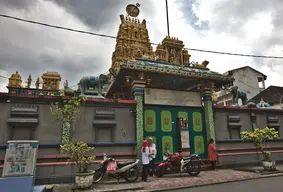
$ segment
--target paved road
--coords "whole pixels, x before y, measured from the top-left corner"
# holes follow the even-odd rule
[[[207,186],[192,188],[183,189],[175,190],[170,190],[173,192],[223,192],[228,192],[226,191],[233,192],[237,192],[241,191],[248,192],[268,192],[266,191],[273,192],[282,192],[283,186],[283,176],[278,176],[280,177],[272,177],[260,179],[237,182],[221,184]]]

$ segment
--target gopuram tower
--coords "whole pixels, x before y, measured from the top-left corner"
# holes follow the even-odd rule
[[[121,24],[120,24],[117,37],[115,49],[112,56],[112,64],[111,68],[113,68],[116,72],[120,69],[120,64],[125,61],[134,60],[137,58],[144,58],[154,60],[154,54],[153,49],[150,43],[148,32],[146,25],[146,20],[140,21],[138,18],[129,16],[120,15]]]

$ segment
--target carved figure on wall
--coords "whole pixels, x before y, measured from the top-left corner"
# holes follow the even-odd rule
[[[115,79],[117,75],[117,73],[114,68],[110,68],[109,71],[110,75],[111,74]]]
[[[206,60],[204,61],[200,64],[197,62],[191,62],[191,65],[194,67],[203,68],[207,68],[207,66],[209,63],[210,62]]]
[[[233,86],[228,89],[232,94],[233,96],[233,105],[238,105],[238,99],[240,98],[242,102],[242,105],[247,105],[247,100],[248,102],[247,95],[244,91],[242,91],[238,90],[238,86]]]
[[[99,76],[93,76],[83,77],[80,81],[80,85],[81,95],[92,95],[96,97],[103,98],[102,94],[103,86],[108,82],[109,78],[107,75],[102,74]]]

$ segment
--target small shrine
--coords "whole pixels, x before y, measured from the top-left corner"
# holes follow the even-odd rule
[[[42,81],[40,77],[37,77],[36,81],[34,82],[31,75],[29,75],[25,83],[25,85],[22,85],[22,81],[21,77],[18,72],[17,70],[16,73],[11,75],[9,79],[8,86],[7,86],[9,94],[14,94],[35,95],[56,96],[64,95],[64,91],[60,90],[61,76],[56,72],[47,72],[42,75]],[[32,88],[32,83],[34,83],[34,88]],[[42,87],[39,86],[42,85]]]
[[[8,87],[10,87],[21,88],[22,84],[22,80],[20,75],[17,70],[16,73],[11,75],[11,77],[9,79]]]
[[[43,73],[42,78],[42,89],[47,90],[59,90],[60,88],[61,76],[57,73],[59,72],[45,72],[47,73]]]

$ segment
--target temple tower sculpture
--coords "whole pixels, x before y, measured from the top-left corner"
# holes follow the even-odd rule
[[[187,50],[183,49],[184,47],[183,41],[179,40],[176,38],[167,36],[163,39],[162,43],[157,46],[155,53],[157,62],[158,61],[169,62],[169,63],[185,65],[190,65],[190,56]]]
[[[146,20],[140,21],[139,19],[132,17],[128,16],[120,15],[121,24],[120,24],[117,37],[115,50],[112,56],[112,68],[114,68],[116,72],[120,69],[120,64],[124,61],[134,60],[137,58],[141,58],[154,59],[154,54],[153,49],[150,43],[148,32],[146,25]]]
[[[11,75],[10,79],[9,77],[8,87],[10,87],[21,88],[22,86],[22,81],[21,77],[18,72],[17,70],[16,73]]]
[[[56,72],[47,72],[42,75],[42,89],[49,90],[59,90],[60,88],[61,76]]]

